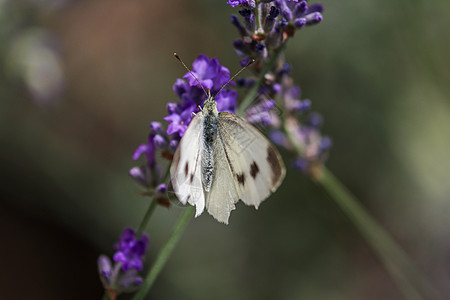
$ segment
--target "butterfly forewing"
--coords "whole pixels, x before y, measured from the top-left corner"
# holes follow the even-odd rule
[[[201,163],[202,155],[201,151],[203,127],[203,115],[200,111],[192,120],[179,144],[174,156],[170,171],[172,185],[175,193],[180,202],[184,204],[188,203],[196,207],[196,216],[200,215],[203,211],[205,206],[205,200],[203,186],[201,180]]]

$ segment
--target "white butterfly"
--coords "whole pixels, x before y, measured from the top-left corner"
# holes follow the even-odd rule
[[[188,203],[196,207],[196,217],[203,213],[205,206],[209,214],[219,221],[227,224],[231,211],[235,209],[235,205],[240,199],[247,205],[252,205],[256,207],[279,187],[285,175],[285,167],[278,152],[261,132],[243,119],[231,113],[225,112],[218,112],[215,100],[208,94],[208,98],[204,103],[203,110],[195,115],[182,138],[176,151],[170,168],[170,172],[173,189],[180,202],[184,204]]]

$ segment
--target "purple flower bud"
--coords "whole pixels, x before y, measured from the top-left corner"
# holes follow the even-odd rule
[[[146,170],[145,166],[141,166],[143,167],[133,167],[129,172],[130,176],[139,184],[144,185],[142,186],[147,186],[148,181],[147,178],[146,174]]]
[[[228,4],[232,7],[234,8],[235,7],[241,5],[241,1],[237,0],[228,0],[227,3]]]
[[[246,57],[240,60],[240,65],[243,67],[245,67],[252,59],[248,57]]]
[[[178,104],[176,103],[168,103],[167,106],[167,110],[169,114],[171,114],[175,113],[178,109]]]
[[[295,17],[298,17],[304,14],[308,8],[307,3],[306,1],[302,1],[297,4],[296,4],[294,9],[293,12]]]
[[[100,255],[97,262],[98,268],[99,273],[102,280],[103,281],[109,282],[111,278],[113,269],[112,270],[112,265],[110,260],[107,256],[103,255]]]
[[[300,18],[298,18],[294,20],[294,26],[299,29],[303,27],[307,24],[307,19],[302,17]]]
[[[286,19],[282,19],[276,24],[275,29],[278,27],[280,29],[281,29],[287,26],[289,23]]]
[[[128,290],[131,288],[136,288],[140,286],[142,284],[143,280],[140,276],[137,275],[137,271],[134,269],[130,269],[120,277],[119,282],[120,285]]]
[[[312,113],[309,118],[309,123],[312,127],[317,128],[318,128],[322,125],[323,121],[323,119],[321,115],[317,113]]]
[[[298,110],[302,111],[306,111],[310,109],[311,105],[311,101],[308,99],[304,99],[306,100],[301,101],[299,106],[298,109]]]
[[[133,154],[132,158],[134,159],[132,160],[138,160],[141,155],[147,151],[148,147],[148,145],[142,144],[138,146],[138,147]]]
[[[309,14],[313,12],[321,12],[319,13],[323,12],[324,8],[322,4],[316,3],[318,4],[314,4],[310,6],[307,10],[306,14]]]
[[[281,15],[282,13],[283,18],[287,20],[288,21],[292,19],[292,14],[290,10],[288,9],[283,9]]]
[[[273,91],[277,94],[281,93],[282,89],[282,85],[278,83],[274,83],[272,86]]]
[[[307,25],[312,25],[317,24],[321,22],[323,18],[321,14],[322,13],[316,12],[315,13],[309,14],[306,17]]]
[[[156,147],[160,149],[163,148],[165,148],[167,146],[167,142],[165,138],[162,135],[156,134],[154,138],[154,142]]]
[[[234,8],[235,7],[241,5],[245,7],[254,8],[255,8],[255,1],[253,0],[228,0],[227,3],[228,4]]]
[[[294,168],[303,172],[306,172],[308,170],[309,166],[309,162],[306,158],[300,157],[298,157],[294,162]]]
[[[244,27],[240,21],[237,15],[233,14],[230,19],[230,22],[238,29],[239,33],[241,36],[245,36],[247,33],[246,29]]]
[[[275,23],[275,19],[277,18],[280,13],[280,9],[274,6],[271,6],[269,13],[265,20],[263,29],[264,29],[265,32],[270,32],[273,28]]]
[[[171,151],[175,151],[178,146],[179,141],[177,140],[172,140],[171,142],[170,140],[169,147]]]
[[[250,32],[254,31],[256,27],[255,17],[254,12],[248,9],[242,9],[244,10],[240,10],[239,13],[243,18],[244,16],[244,24],[247,30],[251,31]]]
[[[291,72],[291,68],[290,64],[286,62],[278,73],[278,76],[282,76],[286,74],[289,74]]]
[[[330,147],[331,149],[332,144],[332,140],[328,137],[322,137],[320,141],[320,143],[319,147],[322,152],[325,151],[327,151]]]
[[[180,98],[182,98],[182,95],[187,92],[187,91],[189,87],[187,83],[183,80],[181,79],[177,79],[175,83],[172,87],[172,88],[176,95]]]
[[[265,49],[265,44],[261,43],[256,43],[255,47],[255,51],[258,53],[262,53]]]
[[[248,9],[245,9],[238,11],[241,16],[245,18],[249,18],[252,14],[252,11]]]
[[[163,132],[162,125],[160,122],[151,122],[150,125],[151,129],[156,132]]]
[[[282,131],[278,130],[275,130],[271,132],[269,136],[270,138],[276,145],[288,148],[290,144],[288,139],[284,133]]]
[[[168,190],[166,185],[165,184],[161,184],[157,186],[156,191],[156,192],[160,194],[163,194],[167,193],[167,189]]]

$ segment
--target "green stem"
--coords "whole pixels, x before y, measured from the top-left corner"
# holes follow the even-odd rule
[[[287,41],[286,39],[275,51],[268,62],[264,64],[264,66],[260,74],[256,83],[255,83],[239,106],[237,114],[242,116],[245,111],[252,102],[254,101],[258,94],[259,89],[263,85],[266,73],[269,73],[276,61],[283,49]]]
[[[135,300],[143,300],[149,290],[162,269],[167,261],[175,246],[193,214],[194,208],[193,206],[188,205],[185,209],[168,240],[164,246],[161,250],[156,259],[148,274],[139,290],[132,299]]]
[[[110,300],[110,298],[107,292],[105,292],[103,296],[102,300]]]
[[[406,254],[395,242],[358,201],[328,169],[323,166],[319,175],[317,181],[330,195],[336,203],[353,223],[367,242],[379,257],[403,294],[406,299],[439,299],[435,292],[427,282],[416,270]]]
[[[136,236],[140,236],[147,226],[150,219],[157,205],[157,200],[152,197],[151,201],[147,210],[142,220],[136,233]]]
[[[254,9],[255,15],[255,17],[257,21],[257,28],[256,33],[261,32],[263,32],[262,18],[260,8],[261,10],[260,4],[259,6],[259,1],[255,1],[255,4],[256,8]]]

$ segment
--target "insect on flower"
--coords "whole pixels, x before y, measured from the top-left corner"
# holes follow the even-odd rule
[[[174,54],[202,88],[207,97],[202,110],[194,116],[183,136],[175,153],[170,170],[171,179],[174,191],[181,203],[188,203],[196,207],[196,218],[206,209],[218,221],[227,224],[231,211],[235,209],[235,204],[241,200],[247,205],[252,205],[256,207],[278,188],[285,176],[285,168],[281,157],[276,149],[261,132],[239,116],[228,112],[219,112],[215,99],[226,85],[241,72],[245,69],[245,67],[223,85],[213,98],[209,89],[205,89],[197,78],[182,61],[177,54]],[[255,61],[251,60],[247,66]]]

